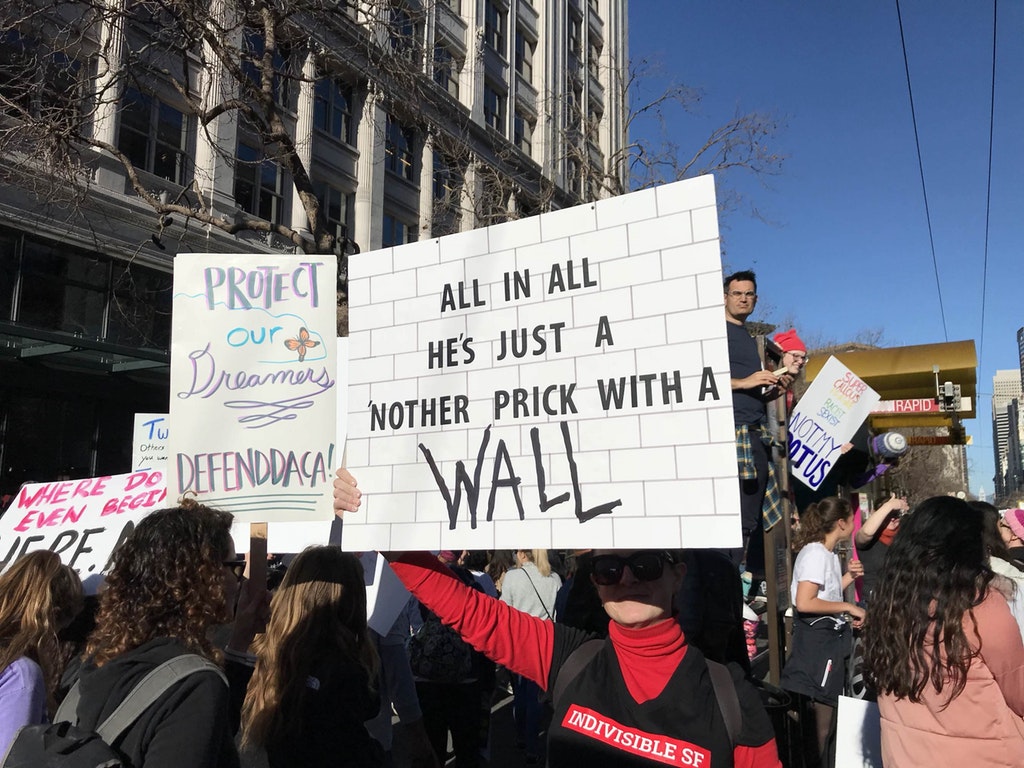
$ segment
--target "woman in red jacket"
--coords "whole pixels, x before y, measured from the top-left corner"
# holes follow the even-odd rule
[[[593,560],[595,586],[611,620],[605,644],[569,682],[562,679],[548,738],[548,764],[554,768],[584,764],[589,768],[648,767],[665,763],[702,768],[733,765],[766,768],[780,767],[772,728],[755,690],[743,680],[740,668],[730,668],[742,718],[735,740],[730,736],[706,663],[698,650],[688,645],[671,609],[686,570],[669,551],[596,551]],[[545,690],[553,689],[563,662],[594,635],[531,616],[467,587],[445,571],[433,556],[425,553],[391,554],[392,568],[413,594],[480,651],[512,671],[534,681]],[[335,509],[338,514],[357,511],[361,495],[351,474],[340,469],[335,484]]]

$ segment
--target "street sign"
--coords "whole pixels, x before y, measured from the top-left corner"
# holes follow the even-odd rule
[[[873,414],[885,413],[914,414],[937,414],[944,413],[935,398],[906,398],[908,399],[886,400],[880,401],[873,410]],[[970,397],[962,397],[959,411],[964,412],[970,411],[972,405]]]
[[[950,435],[928,435],[924,436],[906,436],[907,445],[914,446],[929,446],[952,445],[968,445],[972,444],[972,439],[969,435],[961,439],[956,439]]]

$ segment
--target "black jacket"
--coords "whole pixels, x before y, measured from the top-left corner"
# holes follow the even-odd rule
[[[223,680],[213,672],[197,672],[177,683],[143,714],[113,745],[130,759],[135,768],[238,768],[239,762],[229,723],[229,691]],[[88,662],[83,665],[80,678],[79,726],[94,730],[117,707],[132,688],[151,670],[165,661],[188,652],[179,642],[169,638],[161,638],[149,642],[110,661],[98,669]]]

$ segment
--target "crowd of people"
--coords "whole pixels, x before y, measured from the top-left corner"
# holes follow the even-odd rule
[[[755,275],[741,271],[724,281],[735,415],[743,548],[736,550],[586,550],[558,554],[541,549],[382,553],[412,596],[386,633],[370,629],[361,559],[332,546],[312,547],[273,569],[273,581],[252,580],[231,536],[232,516],[188,498],[145,517],[114,553],[98,597],[85,597],[78,575],[52,552],[32,552],[16,560],[0,578],[0,753],[13,766],[27,727],[65,718],[87,731],[99,730],[155,676],[177,669],[147,707],[107,739],[126,764],[139,768],[281,768],[287,766],[394,766],[394,729],[401,729],[413,768],[439,768],[451,758],[457,768],[477,768],[490,757],[491,705],[496,694],[513,696],[514,742],[525,765],[650,766],[658,764],[771,768],[781,765],[775,731],[751,671],[743,629],[742,568],[758,583],[760,532],[781,522],[785,487],[774,474],[765,403],[793,395],[790,385],[807,361],[806,347],[794,330],[776,335],[781,367],[765,371],[745,324],[757,301]],[[862,640],[867,681],[880,713],[882,760],[886,766],[947,765],[1024,766],[1024,513],[944,496],[923,500],[912,509],[906,500],[887,493],[859,527],[847,498],[828,495],[802,507],[795,528],[792,580],[793,632],[781,686],[807,704],[813,746],[801,765],[834,765],[837,702],[845,687],[854,631]],[[343,468],[333,482],[336,514],[358,514],[363,491]],[[849,543],[858,551],[843,567],[839,552]]]
[[[0,578],[0,754],[6,751],[21,726],[46,722],[65,695],[76,697],[73,718],[82,729],[95,730],[148,674],[169,660],[197,655],[209,664],[177,682],[118,736],[113,746],[135,767],[389,765],[389,745],[370,724],[384,709],[421,735],[413,761],[422,766],[443,766],[451,733],[456,766],[479,766],[487,752],[488,705],[504,670],[510,677],[518,741],[524,763],[609,765],[650,765],[672,757],[687,765],[779,766],[775,734],[758,692],[739,665],[720,667],[688,639],[676,604],[686,578],[687,552],[665,550],[595,550],[571,555],[578,564],[564,584],[543,550],[520,550],[488,558],[477,553],[386,552],[392,568],[419,603],[396,620],[400,656],[383,654],[382,638],[368,628],[363,568],[357,556],[329,546],[310,548],[292,559],[274,593],[241,576],[246,565],[230,536],[231,515],[189,500],[146,517],[116,551],[84,637],[68,632],[86,604],[78,576],[52,552],[33,552],[16,560]],[[922,754],[935,755],[932,764],[1024,765],[1024,646],[1020,608],[1024,571],[1024,510],[999,511],[983,503],[936,496],[908,510],[904,499],[884,498],[856,534],[849,502],[832,496],[801,511],[792,580],[793,639],[781,686],[812,701],[818,743],[826,763],[852,630],[862,632],[868,676],[879,703],[884,765],[917,766]],[[429,679],[419,666],[413,674],[405,649],[428,613],[490,668],[472,662],[451,680]],[[848,601],[843,590],[868,572],[855,558],[843,574],[837,552],[840,541],[879,545],[887,551],[861,601]],[[567,606],[581,601],[581,580],[604,609],[604,633],[566,623]],[[357,513],[362,494],[351,475],[340,469],[335,492],[338,513]],[[415,704],[401,711],[402,683],[413,683]],[[544,710],[550,718],[544,746],[539,741]]]

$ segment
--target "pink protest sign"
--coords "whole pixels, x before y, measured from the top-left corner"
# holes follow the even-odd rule
[[[48,549],[59,554],[63,562],[75,569],[86,584],[94,583],[103,572],[112,552],[146,514],[166,505],[167,491],[163,473],[158,470],[146,470],[128,474],[24,485],[16,494],[12,503],[0,518],[0,570],[4,570],[17,558],[33,550]]]

